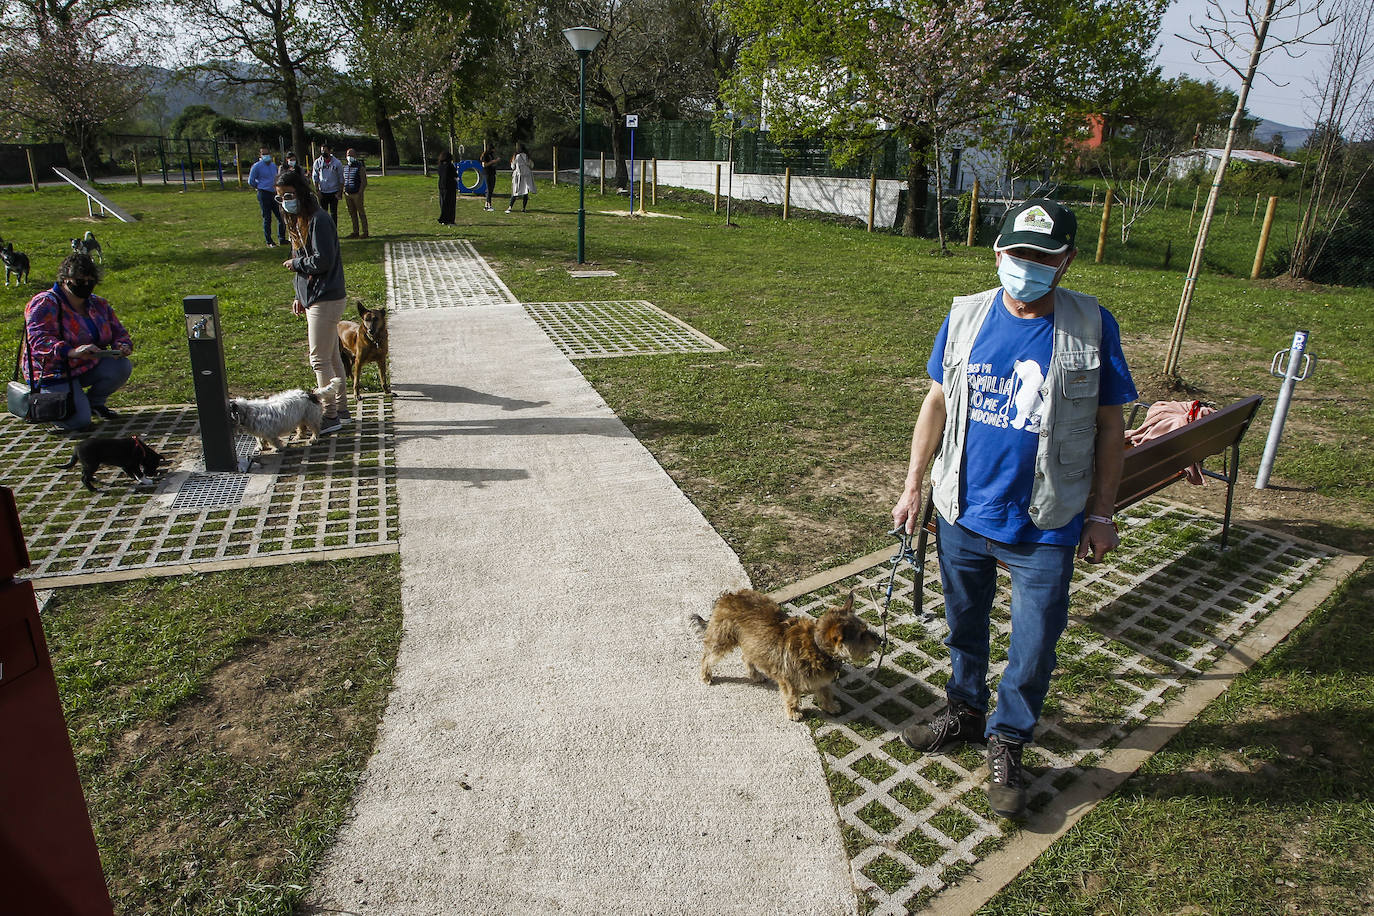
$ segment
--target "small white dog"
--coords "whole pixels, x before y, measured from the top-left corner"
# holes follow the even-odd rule
[[[332,392],[336,398],[344,391],[344,381],[341,377],[332,379],[328,386],[311,391],[296,389],[259,399],[232,398],[229,403],[229,414],[236,426],[254,434],[263,449],[282,450],[282,438],[294,432],[299,439],[309,433],[311,444],[318,440],[323,414],[321,397]]]

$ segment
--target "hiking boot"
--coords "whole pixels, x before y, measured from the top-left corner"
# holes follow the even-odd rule
[[[1005,818],[1015,819],[1024,816],[1027,800],[1026,781],[1021,761],[1023,745],[994,733],[988,740],[987,749],[989,776],[987,795],[989,806],[993,812]]]
[[[99,405],[91,404],[90,407],[92,413],[107,421],[112,421],[120,418],[120,415],[103,404]]]
[[[353,420],[351,413],[348,409],[340,409],[337,415],[337,418],[342,426],[352,424]]]
[[[984,743],[985,715],[958,701],[950,700],[931,721],[910,726],[901,732],[901,739],[907,746],[925,753],[943,753],[967,742]]]
[[[333,417],[322,417],[319,434],[323,435],[335,432],[342,428],[342,424],[338,416]]]

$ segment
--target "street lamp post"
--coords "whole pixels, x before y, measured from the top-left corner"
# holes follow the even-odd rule
[[[583,26],[564,29],[562,33],[578,56],[580,65],[579,86],[579,194],[577,260],[578,265],[585,263],[585,77],[587,57],[608,34],[605,30]]]

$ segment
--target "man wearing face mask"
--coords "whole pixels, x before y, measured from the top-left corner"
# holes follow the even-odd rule
[[[286,242],[286,231],[281,215],[274,202],[274,185],[278,169],[268,148],[264,147],[260,149],[260,158],[251,166],[248,178],[250,186],[256,190],[262,216],[262,224],[267,246],[272,247]],[[277,232],[277,242],[272,241],[271,222],[274,216],[276,220]]]
[[[312,171],[312,180],[318,192],[320,205],[329,213],[332,221],[337,225],[337,211],[338,201],[343,185],[343,169],[341,163],[333,157],[331,149],[327,144],[321,147],[321,156],[315,160]]]
[[[1047,199],[1030,199],[1007,213],[994,247],[1000,287],[956,300],[936,337],[927,368],[933,382],[916,421],[904,490],[892,513],[895,524],[911,533],[919,523],[925,470],[932,465],[932,500],[937,511],[938,549],[952,667],[945,706],[930,720],[904,729],[902,741],[921,752],[944,753],[966,742],[987,743],[990,808],[999,815],[1018,818],[1025,812],[1027,782],[1021,763],[1022,747],[1032,739],[1056,661],[1055,646],[1067,623],[1068,591],[1075,557],[1096,563],[1119,544],[1113,514],[1124,449],[1123,405],[1136,397],[1114,317],[1093,298],[1058,286],[1075,256],[1076,218],[1071,211]],[[992,715],[987,715],[990,621],[999,559],[1009,568],[1012,582],[1010,647]]]

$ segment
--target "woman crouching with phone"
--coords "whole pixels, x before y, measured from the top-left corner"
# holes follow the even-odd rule
[[[342,319],[346,303],[345,281],[336,226],[327,212],[321,208],[301,170],[284,168],[277,174],[275,200],[282,210],[292,248],[292,257],[282,264],[294,272],[295,299],[292,305],[292,312],[307,318],[309,362],[320,388],[328,386],[332,379],[346,377],[337,337],[337,324]],[[331,394],[323,395],[321,434],[334,432],[351,419],[345,394]]]
[[[92,414],[111,421],[118,417],[107,405],[107,399],[127,382],[133,369],[129,356],[133,348],[131,338],[106,299],[93,293],[101,274],[89,254],[71,253],[61,262],[53,288],[33,297],[25,309],[25,332],[27,346],[21,345],[23,378],[31,384],[36,380],[43,391],[72,391],[72,415],[56,424],[63,431],[82,432],[92,428]]]

